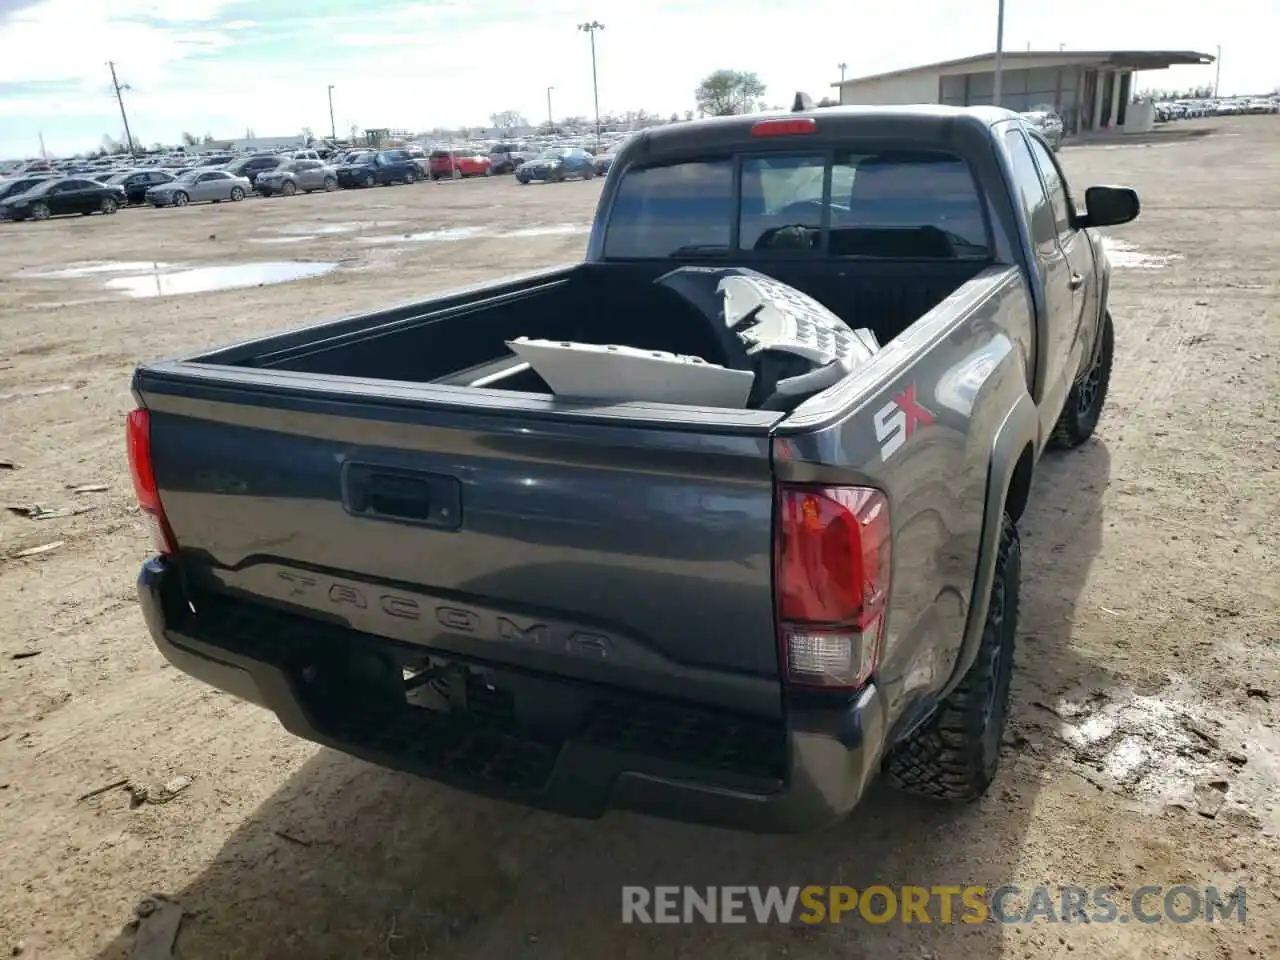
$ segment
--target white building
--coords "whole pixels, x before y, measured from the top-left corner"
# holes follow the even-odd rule
[[[1171,66],[1210,64],[1215,60],[1211,55],[1189,51],[1032,51],[1004,53],[1002,58],[1000,106],[1020,112],[1051,105],[1063,119],[1067,134],[1089,130],[1151,128],[1146,110],[1130,118],[1129,104],[1133,97],[1133,73],[1166,68]],[[991,53],[836,82],[840,104],[874,104],[893,105],[932,103],[960,106],[993,104],[996,55]]]

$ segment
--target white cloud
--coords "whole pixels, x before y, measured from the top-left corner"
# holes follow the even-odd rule
[[[786,102],[797,88],[821,97],[845,60],[853,76],[980,52],[993,47],[995,6],[959,0],[900,0],[888,8],[870,9],[841,0],[568,0],[452,0],[350,9],[337,16],[276,0],[236,6],[221,0],[115,0],[107,6],[84,0],[45,0],[0,25],[0,83],[63,81],[70,85],[46,96],[19,91],[0,101],[0,156],[13,143],[30,144],[41,127],[52,150],[85,149],[120,128],[104,59],[117,59],[132,124],[141,139],[174,142],[182,130],[234,137],[250,127],[264,136],[328,130],[327,86],[333,83],[337,125],[427,127],[484,124],[492,112],[513,108],[538,121],[546,114],[546,87],[551,84],[556,115],[592,113],[590,42],[575,24],[595,17],[607,25],[596,37],[602,110],[685,110],[700,77],[721,66],[757,71],[769,86],[769,101]],[[1268,39],[1280,32],[1280,11],[1271,0],[1221,0],[1216,8],[1219,36],[1205,36],[1198,0],[1166,0],[1155,17],[1147,6],[1117,4],[1112,0],[1079,0],[1070,7],[1010,3],[1006,23],[1006,47],[1069,48],[1224,49],[1223,89],[1246,92],[1275,85]],[[1144,77],[1152,86],[1212,81],[1212,68],[1193,68]],[[218,16],[243,12],[251,18],[219,23]]]

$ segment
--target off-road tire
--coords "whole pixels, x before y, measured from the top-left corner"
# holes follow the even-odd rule
[[[1050,436],[1049,447],[1056,449],[1070,449],[1081,445],[1092,436],[1101,415],[1107,395],[1114,357],[1114,331],[1112,319],[1108,311],[1104,316],[1100,334],[1101,340],[1098,355],[1087,374],[1070,389],[1064,408]]]
[[[952,801],[973,801],[985,793],[998,770],[1001,742],[1007,718],[1018,615],[1021,562],[1020,545],[1016,526],[1006,513],[1003,520],[987,616],[976,659],[957,687],[938,707],[934,715],[905,740],[892,748],[883,765],[888,783],[900,789],[934,799]]]

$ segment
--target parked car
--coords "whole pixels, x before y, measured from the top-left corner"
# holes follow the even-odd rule
[[[249,181],[251,190],[258,175],[266,171],[276,169],[282,164],[288,162],[288,158],[277,155],[257,155],[234,161],[226,165],[223,170],[236,177],[243,177]]]
[[[264,196],[279,195],[291,196],[299,192],[309,193],[316,190],[334,191],[339,187],[336,169],[317,159],[295,159],[276,168],[259,174],[255,183],[256,190]]]
[[[30,189],[45,180],[52,179],[53,175],[45,173],[20,175],[8,180],[0,181],[0,201],[16,196]]]
[[[411,184],[420,179],[420,168],[403,150],[385,150],[381,151],[369,151],[350,156],[335,168],[338,184],[343,187],[370,187],[395,183]]]
[[[580,177],[586,180],[593,179],[596,174],[592,155],[584,149],[576,148],[549,150],[522,165],[516,172],[516,179],[524,185],[535,181],[562,182],[571,177]]]
[[[1051,110],[1037,110],[1020,114],[1026,122],[1037,129],[1051,148],[1055,152],[1061,147],[1064,135],[1064,124],[1062,118],[1055,112]]]
[[[411,145],[403,148],[406,155],[417,165],[419,174],[418,179],[423,180],[428,179],[430,175],[430,166],[428,154],[422,147],[415,145]]]
[[[86,178],[63,178],[57,177],[43,180],[26,190],[12,196],[0,203],[0,219],[25,220],[44,220],[52,216],[75,214],[88,215],[92,213],[115,214],[120,206],[126,202],[124,190],[114,185],[105,185]]]
[[[148,188],[144,196],[145,201],[157,207],[169,205],[184,206],[191,202],[219,202],[226,200],[238,202],[251,192],[252,187],[248,177],[235,175],[226,170],[213,170],[195,168],[184,172],[170,182]]]
[[[527,155],[514,144],[505,143],[495,145],[490,149],[489,158],[493,174],[504,174],[513,172],[528,159]]]
[[[431,151],[429,157],[430,175],[432,180],[451,178],[456,179],[477,176],[489,176],[494,172],[493,164],[488,156],[466,149],[438,150]]]
[[[158,169],[129,170],[111,174],[106,183],[117,185],[125,190],[128,205],[145,203],[147,191],[153,187],[172,182],[176,179],[174,173]]]
[[[1139,197],[1126,187],[1090,186],[1079,199],[1041,134],[1006,109],[841,107],[655,127],[623,148],[604,188],[584,263],[494,281],[424,301],[139,367],[127,432],[134,487],[156,540],[138,581],[145,622],[162,654],[180,670],[275,712],[291,732],[385,766],[575,816],[598,817],[610,806],[761,831],[814,829],[846,816],[875,777],[935,799],[975,801],[996,775],[1008,708],[1022,574],[1018,528],[1030,496],[1054,493],[1035,476],[1042,451],[1086,443],[1103,412],[1115,351],[1107,248],[1096,230],[1135,219]],[[678,388],[704,399],[675,403]]]
[[[596,174],[601,176],[607,175],[612,166],[617,153],[612,149],[607,152],[593,155],[592,160],[592,165]]]

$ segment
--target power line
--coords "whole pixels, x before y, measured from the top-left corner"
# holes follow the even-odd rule
[[[134,156],[134,142],[130,130],[121,91],[131,89],[128,85],[122,86],[118,81],[114,61],[108,61],[115,95],[118,102],[125,130],[128,151],[130,156]]]

